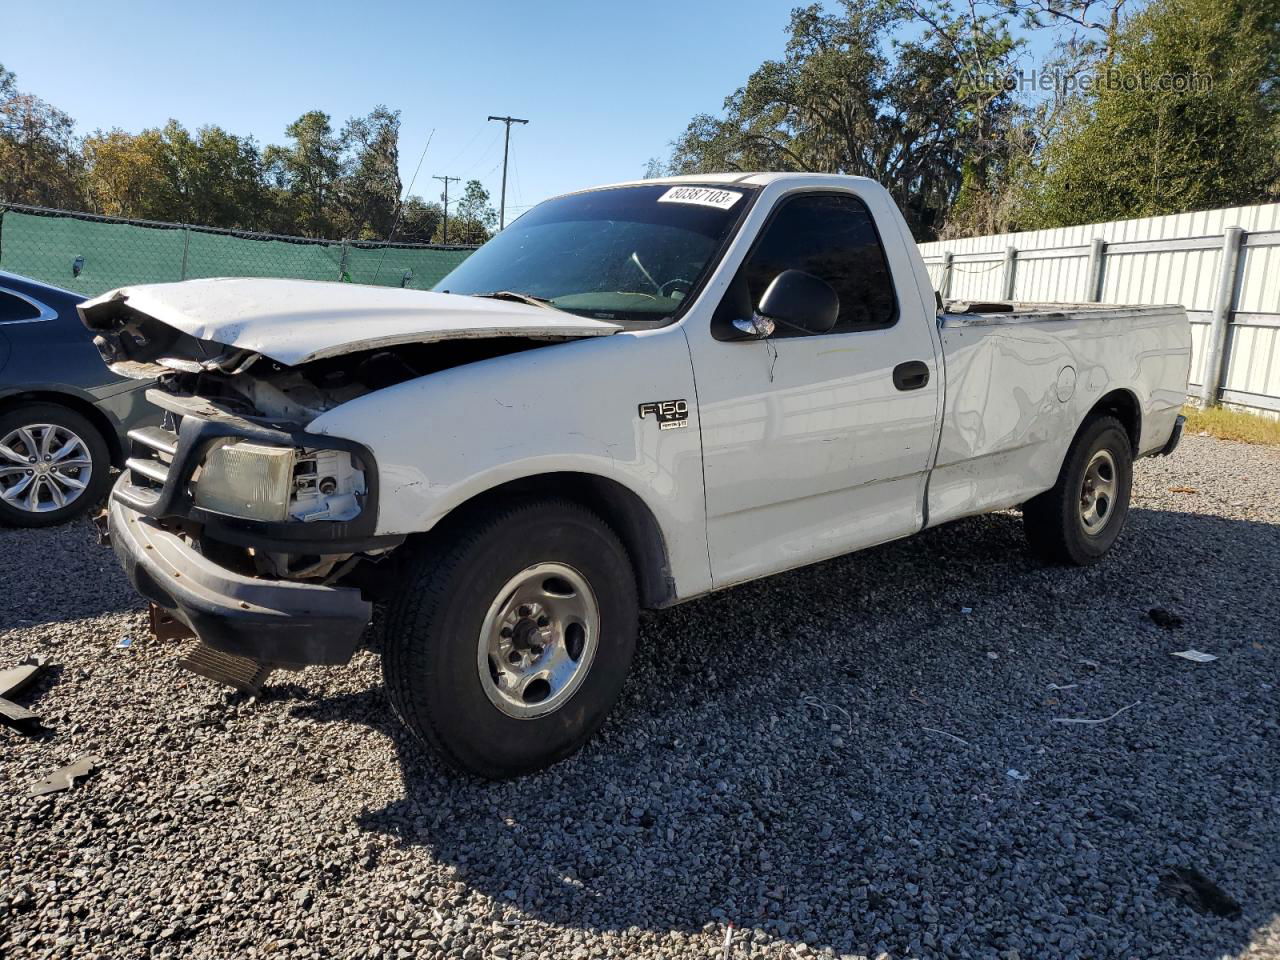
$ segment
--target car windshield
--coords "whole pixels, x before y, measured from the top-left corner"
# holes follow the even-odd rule
[[[621,321],[663,321],[674,315],[703,278],[748,203],[753,188],[663,184],[613,188],[560,197],[536,206],[485,244],[436,285],[436,291],[470,295],[518,294],[543,300],[558,309],[594,318]]]

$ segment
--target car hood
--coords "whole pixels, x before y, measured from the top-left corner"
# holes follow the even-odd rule
[[[148,317],[191,337],[259,354],[290,367],[342,354],[402,344],[478,338],[516,337],[555,340],[610,335],[623,329],[618,325],[524,303],[432,292],[341,283],[269,278],[216,278],[118,288],[79,305],[81,317],[90,330],[105,331]]]

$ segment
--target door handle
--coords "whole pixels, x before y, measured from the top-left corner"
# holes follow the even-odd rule
[[[893,371],[893,381],[896,388],[903,391],[919,389],[924,387],[928,384],[930,377],[929,367],[922,361],[914,360],[898,364]]]

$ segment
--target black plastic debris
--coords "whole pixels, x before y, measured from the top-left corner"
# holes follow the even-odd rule
[[[1183,618],[1163,608],[1157,607],[1148,611],[1148,616],[1154,624],[1162,628],[1171,630],[1183,626],[1184,622]]]
[[[1219,887],[1194,868],[1174,867],[1159,881],[1158,892],[1181,901],[1200,913],[1233,919],[1241,915],[1241,906]]]
[[[39,726],[39,718],[36,713],[10,699],[31,684],[44,667],[44,658],[37,656],[32,656],[23,661],[19,665],[0,671],[0,720],[24,731],[31,731]]]
[[[92,755],[85,755],[75,761],[52,772],[47,778],[32,785],[28,791],[28,797],[35,797],[71,789],[79,779],[83,779],[95,771],[103,762],[99,757]]]

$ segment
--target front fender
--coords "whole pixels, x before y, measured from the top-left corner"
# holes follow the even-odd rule
[[[407,534],[431,530],[445,515],[478,495],[513,480],[565,472],[592,474],[613,480],[635,493],[648,506],[664,535],[672,574],[683,597],[702,591],[711,585],[706,548],[700,436],[690,356],[682,329],[668,328],[549,345],[446,370],[371,393],[326,412],[308,427],[310,432],[353,439],[371,449],[378,463],[380,492],[377,534]],[[661,429],[653,411],[640,416],[641,404],[682,399],[689,410],[684,425]]]

